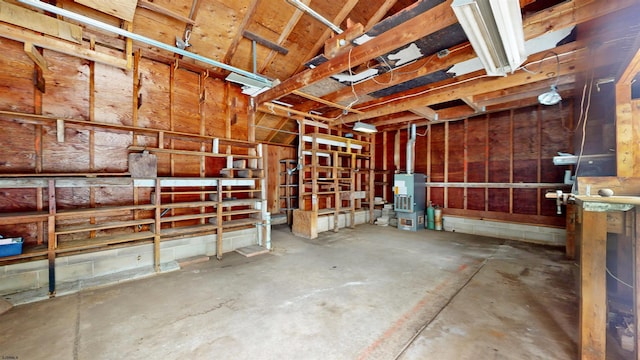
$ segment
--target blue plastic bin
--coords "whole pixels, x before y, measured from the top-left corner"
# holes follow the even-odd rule
[[[4,257],[8,256],[19,255],[22,253],[23,242],[23,238],[13,238],[11,243],[7,244],[4,244],[0,245],[0,257]]]

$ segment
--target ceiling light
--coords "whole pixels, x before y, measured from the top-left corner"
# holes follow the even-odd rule
[[[353,127],[353,130],[356,131],[368,133],[376,133],[377,129],[375,125],[361,122],[356,122]]]
[[[560,95],[557,91],[557,88],[555,84],[551,86],[551,90],[542,94],[538,96],[538,100],[540,104],[547,105],[555,105],[559,103],[562,99]]]
[[[504,76],[509,72],[513,73],[526,59],[522,21],[519,0],[454,0],[451,6],[474,50],[483,64],[488,75],[497,76]]]
[[[555,74],[556,76],[555,82],[550,87],[550,91],[543,93],[538,96],[538,100],[540,104],[545,105],[555,105],[559,103],[562,99],[560,95],[557,90],[557,88],[559,81],[560,63],[559,56],[554,52],[549,52],[543,57],[543,61],[549,53],[550,54],[555,55],[557,65],[557,69]]]

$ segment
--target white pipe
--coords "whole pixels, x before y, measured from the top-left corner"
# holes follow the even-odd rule
[[[236,73],[263,83],[267,86],[273,86],[270,80],[262,76],[213,60],[185,50],[154,40],[99,21],[43,2],[38,0],[17,0],[21,3],[53,13],[97,28],[120,35],[124,37],[184,56],[216,67]]]
[[[416,125],[412,124],[408,130],[409,135],[409,139],[407,143],[406,154],[406,169],[408,175],[413,173],[415,153],[416,131]]]
[[[342,29],[331,22],[305,4],[297,0],[287,0],[290,4],[307,13],[313,17],[317,20],[321,22],[331,29],[338,34],[344,33]]]

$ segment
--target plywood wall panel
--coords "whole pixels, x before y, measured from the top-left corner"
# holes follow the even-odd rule
[[[206,114],[205,121],[205,129],[206,135],[224,137],[225,131],[226,102],[225,97],[225,89],[226,85],[222,80],[213,78],[207,78],[205,82],[206,100],[204,105]]]
[[[467,209],[470,210],[485,211],[485,204],[486,200],[485,195],[485,189],[479,188],[467,188]]]
[[[430,181],[435,182],[443,182],[445,179],[444,167],[445,163],[445,130],[443,124],[436,125],[432,125],[431,130],[431,177]],[[419,155],[418,159],[423,159]],[[419,160],[420,161],[424,161],[427,159]],[[402,152],[402,145],[401,150]]]
[[[513,167],[513,182],[517,183],[522,182],[527,183],[527,182],[531,183],[538,182],[537,178],[538,170],[538,160],[534,158],[535,159],[526,159],[514,160]]]
[[[514,208],[513,213],[520,214],[537,215],[537,201],[538,203],[537,190],[535,189],[513,189],[513,198]]]
[[[199,75],[192,72],[179,69],[175,72],[175,77],[173,89],[173,100],[174,130],[180,132],[193,133],[198,134],[200,130],[199,97]]]
[[[43,114],[53,116],[88,120],[89,116],[89,61],[51,51],[45,49],[44,53],[49,65],[50,71],[45,72],[44,76],[46,83],[46,91],[43,97],[42,108],[43,106]]]
[[[444,190],[446,189],[439,187],[433,187],[429,190],[431,190],[430,195],[431,202],[434,206],[437,205],[441,207],[445,206],[444,205]]]
[[[464,122],[458,121],[449,124],[448,151],[449,151],[448,158],[448,182],[464,182],[465,147],[465,129]],[[452,202],[452,198],[448,199]]]
[[[49,172],[53,173],[60,172],[87,172],[90,167],[89,134],[89,130],[83,130],[71,127],[65,127],[65,142],[58,142],[56,128],[45,126],[43,130],[43,172]]]
[[[513,149],[513,157],[514,161],[534,159],[538,158],[540,143],[540,136],[538,130],[538,114],[534,106],[513,111],[513,140],[514,144]]]
[[[2,131],[7,134],[12,134],[3,139],[3,143],[0,147],[0,173],[34,173],[36,165],[35,144],[36,135],[34,125],[15,123],[7,121],[2,121]]]
[[[72,209],[90,207],[90,188],[56,188],[56,204],[57,210]]]
[[[540,107],[540,115],[542,123],[542,138],[541,142],[545,145],[542,147],[541,158],[546,159],[551,159],[556,156],[558,151],[569,153],[573,152],[571,143],[566,140],[570,137],[574,126],[571,117],[571,102],[565,100],[562,107]]]
[[[425,136],[417,136],[415,147],[416,158],[414,162],[414,172],[418,173],[427,174],[427,163],[426,159],[427,155],[428,143],[428,138]],[[425,129],[417,129],[417,133],[424,134]]]
[[[502,113],[491,114],[489,120],[489,182],[495,182],[502,183],[509,182],[510,178],[511,165],[510,161],[511,153],[511,143],[510,112],[500,112]]]
[[[159,129],[170,130],[170,119],[170,98],[169,93],[170,71],[169,66],[147,60],[143,58],[140,62],[140,88],[141,102],[138,114],[138,126]]]
[[[97,63],[94,68],[95,73],[94,78],[95,87],[94,100],[94,111],[95,121],[115,124],[128,125],[132,125],[132,103],[133,85],[132,72]]]
[[[447,207],[449,208],[460,209],[464,209],[464,189],[462,188],[449,188],[448,190],[447,188],[448,194],[448,202]]]
[[[489,189],[488,192],[489,196],[488,201],[488,210],[496,212],[509,213],[509,202],[510,198],[509,193],[509,189]]]
[[[6,39],[0,37],[0,50],[4,56],[0,56],[0,68],[5,69],[10,69],[10,71],[4,71],[0,72],[0,99],[0,110],[34,113],[34,94],[33,77],[34,65],[32,61],[28,58],[23,50],[23,44]]]
[[[133,33],[145,34],[148,37],[166,44],[170,44],[175,45],[176,40],[176,36],[183,38],[186,24],[180,21],[152,11],[142,8],[137,8],[135,16],[133,20]],[[169,1],[162,1],[162,5],[156,0],[153,3],[164,7],[171,6]],[[140,44],[146,49],[151,49],[150,45]],[[157,51],[157,48],[152,48],[152,51]],[[171,53],[166,52],[167,55],[171,56]]]
[[[96,131],[94,135],[94,167],[93,171],[100,172],[124,172],[128,171],[128,146],[132,145],[132,137],[130,133],[119,133],[100,131]]]

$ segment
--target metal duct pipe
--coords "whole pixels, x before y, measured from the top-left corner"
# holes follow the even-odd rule
[[[17,0],[21,3],[53,13],[79,22],[91,26],[143,43],[187,57],[222,69],[227,70],[252,79],[263,83],[267,86],[273,86],[270,80],[262,76],[210,59],[188,51],[154,40],[96,20],[37,0]]]
[[[331,29],[338,34],[342,34],[343,30],[339,27],[315,11],[305,4],[298,0],[285,0],[290,4],[307,13]]]
[[[407,174],[412,174],[414,169],[415,153],[416,131],[416,124],[411,124],[408,130],[409,139],[407,143],[406,154],[406,168]]]

